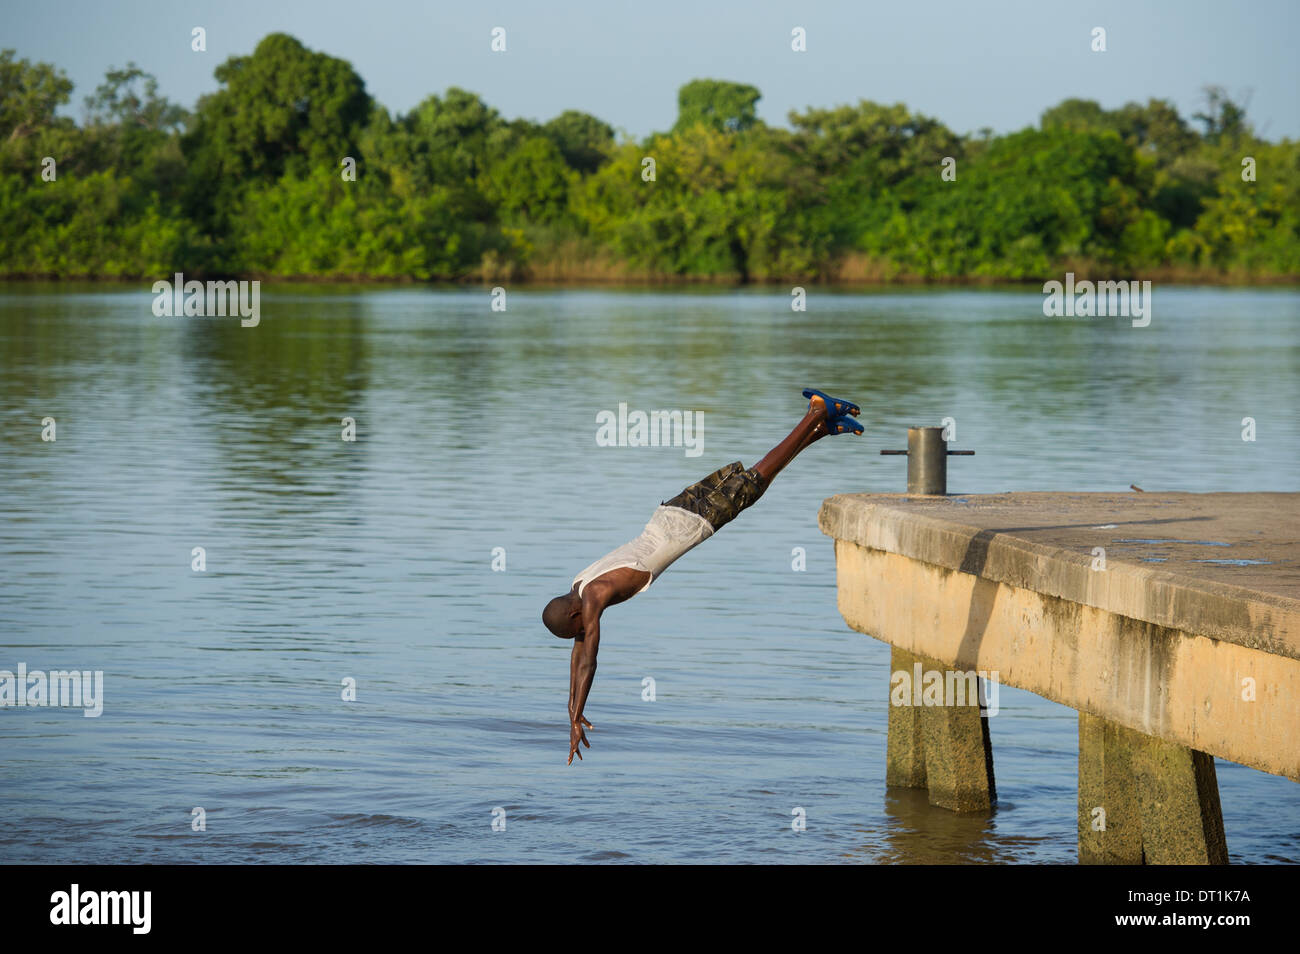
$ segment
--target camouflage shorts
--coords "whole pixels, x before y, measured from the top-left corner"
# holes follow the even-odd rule
[[[701,516],[716,530],[737,517],[741,511],[755,503],[766,489],[766,483],[756,470],[744,467],[741,462],[737,461],[720,469],[686,488],[671,500],[664,501],[662,505],[679,507]]]

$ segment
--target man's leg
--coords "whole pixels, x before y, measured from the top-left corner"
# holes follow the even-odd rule
[[[812,443],[832,432],[826,404],[821,398],[813,395],[805,416],[784,439],[753,467],[746,469],[739,461],[727,466],[685,489],[663,505],[680,507],[704,517],[716,531],[758,500],[772,480],[796,455]]]
[[[829,434],[826,405],[821,398],[814,396],[811,400],[806,414],[790,433],[761,459],[753,468],[763,479],[765,486],[799,453],[814,442]]]

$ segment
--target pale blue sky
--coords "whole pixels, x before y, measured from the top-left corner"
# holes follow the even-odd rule
[[[568,107],[587,111],[636,136],[673,124],[677,87],[696,77],[752,82],[763,92],[759,115],[782,125],[789,109],[871,100],[904,103],[965,133],[987,126],[1001,133],[1034,124],[1044,108],[1070,96],[1098,99],[1106,108],[1152,97],[1170,98],[1187,118],[1201,106],[1201,86],[1216,83],[1235,95],[1251,94],[1249,114],[1266,138],[1300,138],[1300,60],[1292,45],[1300,34],[1300,1],[1122,0],[1086,3],[1022,0],[903,2],[812,0],[709,2],[586,0],[579,2],[417,2],[413,0],[204,0],[70,0],[63,2],[0,0],[3,16],[0,47],[15,47],[20,57],[49,61],[63,68],[75,83],[73,116],[108,68],[132,60],[158,77],[164,94],[188,107],[216,86],[212,70],[230,54],[246,54],[269,31],[288,31],[307,45],[351,61],[377,99],[394,111],[407,111],[428,94],[456,85],[475,91],[508,117],[547,119]],[[1097,25],[1107,29],[1108,52],[1090,52],[1090,31]],[[207,53],[190,51],[190,30],[197,25],[207,28]],[[789,32],[797,25],[807,30],[808,52],[792,53]],[[506,27],[508,52],[490,52],[490,30]]]

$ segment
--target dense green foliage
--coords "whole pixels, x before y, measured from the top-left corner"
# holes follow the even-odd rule
[[[903,107],[868,102],[790,114],[790,129],[770,127],[757,118],[758,89],[742,84],[700,79],[681,87],[673,130],[622,143],[602,120],[571,109],[544,123],[505,119],[474,94],[454,87],[397,116],[375,103],[348,62],[307,49],[287,34],[271,34],[249,56],[233,57],[215,69],[220,88],[187,111],[159,96],[156,82],[132,64],[112,71],[86,103],[82,124],[57,115],[73,86],[57,68],[0,53],[0,276],[154,277],[171,273],[434,279],[534,275],[563,278],[636,276],[734,280],[897,278],[1043,279],[1064,269],[1246,279],[1300,276],[1300,143],[1257,139],[1242,108],[1213,87],[1191,125],[1163,100],[1106,110],[1093,101],[1068,100],[1045,111],[1039,127],[1004,136],[962,136]],[[1245,157],[1255,160],[1255,182],[1242,179]]]

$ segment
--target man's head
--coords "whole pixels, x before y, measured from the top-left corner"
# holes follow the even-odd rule
[[[548,602],[542,613],[542,620],[547,629],[560,638],[571,639],[582,633],[582,602],[575,591],[570,592],[554,598]]]

